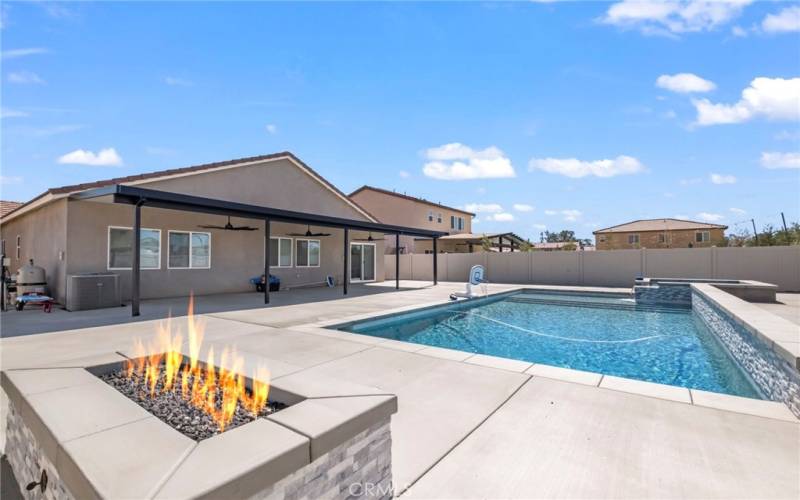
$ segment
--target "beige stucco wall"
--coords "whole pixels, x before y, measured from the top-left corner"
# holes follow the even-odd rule
[[[199,225],[225,225],[226,217],[150,208],[142,208],[142,228],[161,229],[161,267],[157,270],[141,270],[141,298],[183,296],[192,291],[197,294],[239,292],[253,289],[248,279],[263,273],[264,249],[263,220],[232,219],[233,224],[259,227],[257,231],[202,230]],[[0,227],[9,253],[13,254],[16,233],[22,236],[22,260],[12,259],[13,270],[30,258],[46,269],[52,292],[60,302],[64,303],[67,274],[112,272],[120,275],[123,300],[130,299],[131,272],[127,270],[107,270],[109,226],[133,227],[133,206],[87,201],[69,201],[62,199],[18,217]],[[288,160],[278,160],[245,167],[232,168],[140,184],[142,187],[310,213],[329,215],[358,220],[370,220],[363,213]],[[296,267],[295,263],[289,268],[272,268],[271,272],[281,278],[284,288],[320,284],[331,274],[340,284],[343,276],[343,229],[312,227],[312,232],[328,232],[331,236],[318,238],[321,243],[321,266],[313,268]],[[167,269],[168,230],[211,231],[211,269]],[[306,226],[277,223],[272,224],[272,236],[281,236],[291,232],[305,233]],[[376,243],[376,281],[383,281],[384,242]],[[367,238],[367,233],[352,231],[351,238]]]
[[[478,264],[485,266],[487,279],[491,282],[597,286],[632,287],[636,275],[667,278],[708,278],[752,280],[775,284],[782,291],[800,291],[800,245],[773,247],[737,247],[694,249],[652,249],[574,252],[544,252],[540,251],[507,253],[438,254],[439,281],[466,282],[470,266]],[[401,255],[401,279],[432,280],[432,255]],[[387,273],[394,278],[394,256],[386,256]]]
[[[257,220],[232,218],[233,225],[247,225],[257,227],[258,231],[230,231],[201,229],[199,225],[224,225],[228,218],[220,216],[150,208],[144,207],[142,211],[142,228],[161,229],[161,269],[142,269],[141,274],[141,298],[183,296],[192,291],[197,295],[248,291],[254,289],[248,280],[263,273],[264,251],[264,223]],[[107,270],[108,240],[108,226],[131,227],[133,222],[133,206],[74,201],[69,204],[69,231],[67,242],[70,253],[67,274],[110,272],[120,275],[123,300],[130,299],[131,270]],[[319,238],[321,246],[321,267],[296,267],[294,252],[292,268],[271,268],[271,273],[281,278],[282,287],[321,285],[327,275],[332,275],[339,284],[343,275],[343,229],[312,228],[314,232],[328,232],[331,236]],[[168,230],[211,232],[211,269],[167,269]],[[305,233],[306,226],[272,223],[271,236],[285,236],[289,233]],[[377,258],[376,275],[378,281],[383,280],[383,258]],[[367,237],[366,233],[351,231],[351,238]],[[377,242],[376,255],[383,255],[382,242]]]
[[[402,198],[366,189],[354,194],[351,198],[383,223],[451,233],[467,233],[471,232],[472,217],[466,213],[452,210],[440,206]],[[424,249],[430,249],[430,242],[417,241],[412,237],[401,237],[401,246],[405,246],[408,253],[424,253]],[[463,230],[451,229],[450,224],[450,216],[463,217],[465,221]],[[433,221],[428,220],[428,212],[433,211],[434,217]],[[442,216],[442,223],[437,222],[437,216],[440,212]],[[392,240],[387,247],[395,247]]]
[[[188,176],[137,184],[141,187],[269,207],[360,220],[370,220],[345,200],[303,171],[288,159],[280,159],[256,164],[249,166],[230,168]]]
[[[30,259],[34,259],[35,264],[42,267],[46,270],[49,293],[59,300],[64,299],[66,287],[65,281],[67,257],[67,243],[66,239],[67,229],[67,200],[58,200],[30,212],[22,217],[0,224],[0,239],[5,240],[5,245],[7,257],[11,258],[10,272],[16,273],[18,269]],[[16,258],[16,235],[21,236],[21,246],[20,259]]]

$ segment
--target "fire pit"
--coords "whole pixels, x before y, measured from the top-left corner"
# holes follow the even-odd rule
[[[199,361],[203,351],[204,323],[193,315],[193,299],[190,298],[187,320],[189,357],[181,352],[183,336],[170,319],[160,324],[156,339],[147,345],[138,338],[134,343],[135,358],[126,360],[123,367],[112,366],[104,370],[97,370],[100,378],[154,415],[186,436],[199,441],[285,408],[287,404],[268,400],[270,384],[269,371],[264,363],[255,367],[251,378],[245,377],[244,360],[234,348],[224,347],[217,364],[213,347],[206,349],[206,363]]]
[[[204,349],[202,319],[191,316],[160,324],[154,341],[134,341],[132,350],[117,354],[108,352],[89,360],[77,352],[74,363],[2,371],[1,385],[8,398],[6,454],[20,488],[30,486],[37,498],[246,498],[290,498],[345,497],[370,492],[371,497],[391,496],[391,459],[390,416],[398,410],[396,397],[373,388],[316,377],[302,370],[271,380],[267,361],[258,356],[212,343]]]

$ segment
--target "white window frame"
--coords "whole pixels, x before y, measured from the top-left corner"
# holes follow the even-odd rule
[[[212,235],[210,232],[200,231],[174,230],[168,230],[167,251],[167,269],[176,270],[211,269],[212,241]],[[189,234],[189,267],[170,266],[170,255],[169,251],[170,247],[170,235],[174,233],[177,234]],[[203,234],[208,235],[209,245],[208,266],[193,266],[192,238],[194,234]]]
[[[295,244],[293,238],[289,237],[277,236],[271,236],[269,240],[278,240],[278,265],[274,266],[270,265],[270,269],[277,268],[282,268],[284,269],[293,267],[294,261],[294,256],[296,251]],[[280,265],[280,240],[286,240],[290,241],[290,261],[289,265]],[[266,257],[266,247],[264,253],[264,257]]]
[[[640,244],[640,236],[637,232],[636,234],[629,234],[628,237],[628,244],[631,245],[635,245]]]
[[[441,224],[443,220],[443,216],[441,212],[440,212],[438,213],[437,214],[437,223]]]
[[[710,231],[704,230],[706,231],[696,231],[695,234],[695,243],[705,243],[710,242]],[[702,235],[700,240],[697,239],[698,235]]]
[[[669,240],[668,233],[663,233],[663,232],[658,234],[658,243],[661,244],[668,244]]]
[[[321,267],[322,253],[321,239],[309,238],[295,238],[293,248],[295,255],[298,250],[297,246],[299,241],[317,242],[319,246],[319,261],[317,265],[298,265],[295,258],[295,268],[317,268]],[[310,244],[307,248],[307,262],[310,262]]]
[[[455,216],[453,215],[451,215],[450,220],[450,227],[451,229],[455,229],[456,227]]]
[[[358,245],[363,247],[366,246],[372,246],[374,258],[373,259],[373,279],[371,280],[356,279],[350,278],[350,283],[364,283],[373,282],[377,280],[377,262],[378,256],[377,251],[377,247],[376,243],[362,242],[350,242],[351,254],[352,256],[352,247]],[[352,268],[348,269],[348,273],[351,277],[352,272]],[[362,265],[363,263],[363,253],[362,255]],[[352,262],[350,262],[350,266],[352,266]],[[362,276],[364,274],[362,268]]]
[[[456,216],[455,219],[456,225],[455,229],[459,230],[463,230],[465,226],[465,218],[461,216]]]
[[[16,238],[16,250],[15,255],[17,260],[21,259],[20,258],[21,252],[21,235],[17,235]]]
[[[434,220],[434,212],[431,210],[429,210],[428,213],[427,218],[429,222],[433,222]]]
[[[107,233],[107,270],[132,270],[132,267],[110,267],[110,233],[112,229],[120,229],[133,231],[133,227],[119,226],[108,226]],[[162,235],[162,229],[148,228],[142,227],[141,230],[154,231],[158,232],[159,236],[158,261],[158,267],[140,267],[141,271],[161,270],[162,244],[163,244]]]

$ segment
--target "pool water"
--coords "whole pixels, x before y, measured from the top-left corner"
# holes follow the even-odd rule
[[[751,380],[729,355],[714,335],[689,308],[640,307],[624,297],[556,294],[519,293],[499,298],[491,298],[343,325],[342,330],[379,337],[606,374],[671,385],[761,399]]]

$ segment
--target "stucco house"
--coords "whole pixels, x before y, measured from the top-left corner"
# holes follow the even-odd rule
[[[597,250],[607,250],[641,248],[685,248],[719,246],[724,245],[724,232],[728,226],[701,222],[668,218],[663,219],[654,219],[638,220],[594,231]]]
[[[122,300],[148,298],[234,292],[253,290],[249,279],[264,273],[268,254],[270,273],[279,277],[284,288],[323,285],[328,275],[341,285],[346,270],[350,283],[384,280],[384,240],[366,241],[370,234],[389,234],[388,241],[407,236],[407,228],[386,226],[290,152],[272,154],[53,188],[0,217],[0,238],[12,273],[30,259],[46,270],[50,295],[65,303],[67,276],[88,273],[113,273],[119,275]],[[141,227],[139,252],[134,252],[135,226]],[[411,231],[412,236],[437,236],[424,231]]]
[[[365,185],[350,193],[349,198],[368,211],[380,221],[384,223],[445,232],[450,235],[471,233],[473,213],[402,193]],[[399,254],[432,252],[432,243],[430,239],[420,240],[410,236],[400,238]],[[439,251],[466,252],[466,243],[460,251],[441,238]],[[386,254],[393,254],[397,251],[392,243],[386,246]]]

